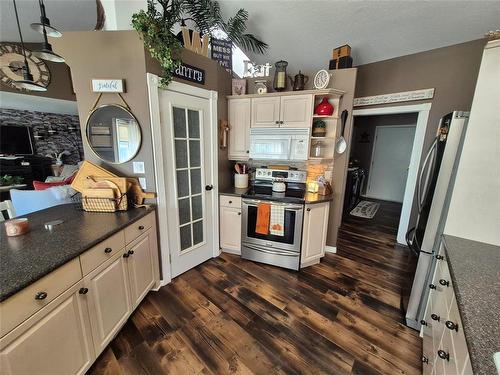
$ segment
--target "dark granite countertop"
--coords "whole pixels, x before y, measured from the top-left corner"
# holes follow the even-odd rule
[[[225,189],[219,190],[219,195],[223,195],[236,196],[240,197],[244,194],[250,189],[248,188],[240,188],[230,187]]]
[[[1,224],[0,235],[0,301],[4,300],[69,261],[75,258],[93,246],[156,209],[154,208],[139,208],[117,213],[90,213],[76,210],[73,205],[60,205],[24,216],[29,218],[31,231],[25,235],[14,237],[6,237],[5,226]],[[65,222],[57,226],[51,231],[45,229],[44,224],[49,221],[60,219]]]
[[[500,247],[492,245],[464,239],[444,234],[445,249],[455,294],[463,325],[471,362],[475,375],[492,375],[497,373],[493,357],[494,353],[500,350]]]
[[[313,193],[307,192],[305,196],[305,203],[308,204],[320,203],[329,201],[333,201],[334,195],[335,194],[321,195],[317,193]]]

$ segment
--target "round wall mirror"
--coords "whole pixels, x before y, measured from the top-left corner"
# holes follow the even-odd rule
[[[92,111],[87,119],[86,130],[87,140],[95,154],[104,161],[117,164],[124,163],[132,159],[137,153],[141,144],[141,131],[137,120],[133,114],[125,108],[119,105],[112,104],[101,106]]]

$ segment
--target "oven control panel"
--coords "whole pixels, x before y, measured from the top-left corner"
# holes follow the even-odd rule
[[[257,168],[255,174],[255,178],[258,180],[263,180],[272,181],[276,179],[283,179],[287,182],[291,182],[306,183],[307,171],[291,170],[281,170],[262,168]]]

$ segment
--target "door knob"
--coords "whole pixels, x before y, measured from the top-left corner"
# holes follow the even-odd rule
[[[213,189],[213,185],[206,185],[205,188],[206,191],[209,191]]]

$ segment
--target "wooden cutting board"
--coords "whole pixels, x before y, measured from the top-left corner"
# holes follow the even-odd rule
[[[137,178],[127,178],[127,182],[131,183],[130,192],[132,200],[132,202],[136,205],[141,205],[144,203],[144,199],[151,199],[156,197],[156,194],[152,192],[143,192],[143,191]]]
[[[112,178],[117,177],[116,175],[99,166],[88,161],[84,161],[81,166],[72,183],[71,186],[73,189],[81,193],[89,187],[89,177],[95,177],[93,178],[101,177]]]

